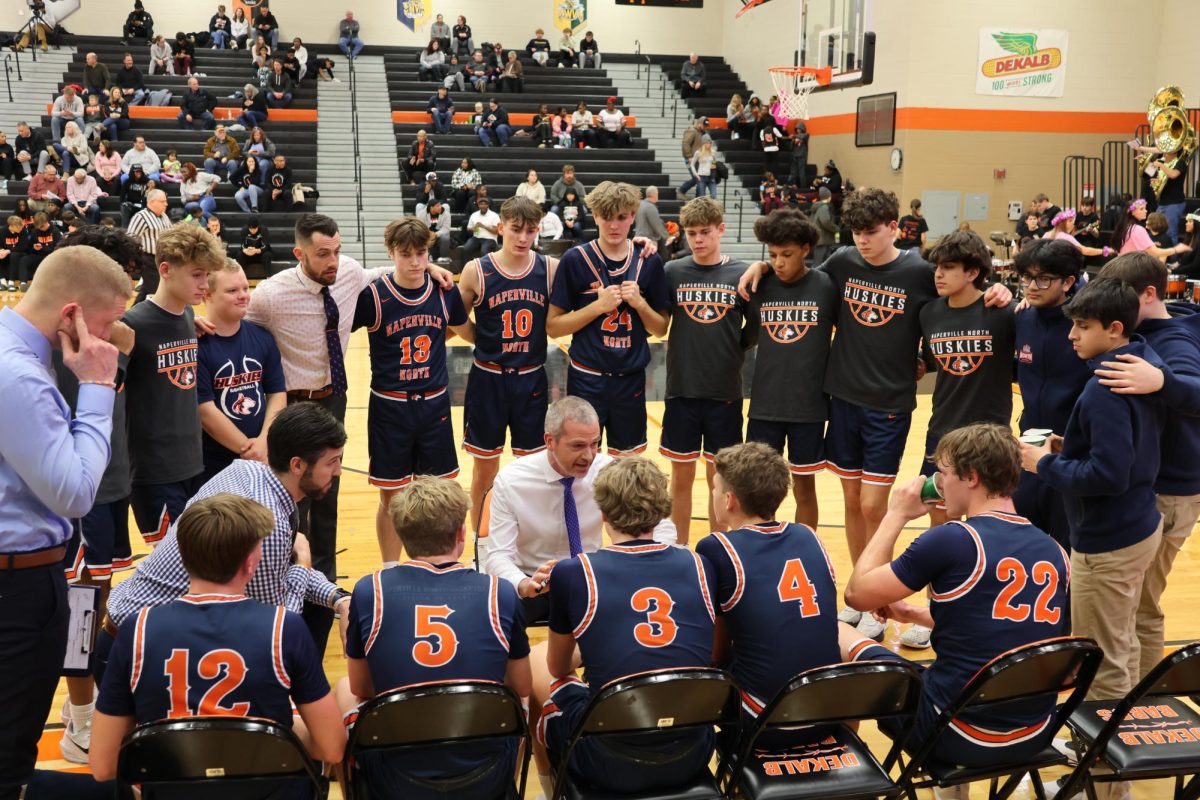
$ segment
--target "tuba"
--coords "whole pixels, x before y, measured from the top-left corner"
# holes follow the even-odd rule
[[[1181,158],[1189,156],[1197,149],[1197,138],[1195,128],[1190,124],[1184,106],[1184,94],[1178,86],[1170,85],[1158,89],[1148,106],[1147,117],[1150,124],[1151,136],[1150,146],[1156,147],[1163,157],[1179,153],[1168,162],[1164,162],[1166,169],[1174,168]],[[1164,168],[1149,180],[1156,197],[1160,197],[1168,179]],[[1139,170],[1144,171],[1159,154],[1145,153],[1138,157]]]

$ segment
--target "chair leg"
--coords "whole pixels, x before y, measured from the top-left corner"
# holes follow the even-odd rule
[[[997,779],[993,779],[992,783],[993,791],[992,800],[1006,800],[1013,794],[1020,784],[1022,779],[1026,773],[1017,772],[1008,776],[998,790],[996,789]]]
[[[1200,775],[1194,775],[1184,783],[1184,776],[1177,776],[1175,797],[1179,800],[1197,800],[1200,796]]]
[[[1037,770],[1034,770],[1029,773],[1034,790],[1034,793],[1036,800],[1046,800],[1045,789],[1040,774]]]

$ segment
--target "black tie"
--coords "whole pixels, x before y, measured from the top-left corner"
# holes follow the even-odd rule
[[[339,330],[340,313],[327,285],[320,289],[323,300],[326,319],[325,335],[327,344],[331,384],[334,394],[345,395],[347,388],[347,380]]]

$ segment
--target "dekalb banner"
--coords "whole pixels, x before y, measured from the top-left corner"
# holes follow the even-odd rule
[[[983,95],[1062,97],[1065,89],[1068,32],[1063,30],[1036,30],[981,28],[980,33],[976,93]]]
[[[554,29],[561,33],[565,28],[569,28],[573,31],[579,28],[584,24],[587,14],[587,0],[551,0],[553,11]]]
[[[432,20],[431,9],[431,0],[397,0],[397,12],[398,20],[411,30],[415,31],[418,27],[422,27]]]

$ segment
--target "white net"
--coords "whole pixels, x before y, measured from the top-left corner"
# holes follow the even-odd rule
[[[811,93],[819,84],[817,77],[810,73],[801,73],[790,67],[769,69],[771,78],[783,112],[790,119],[809,119],[808,99]]]

